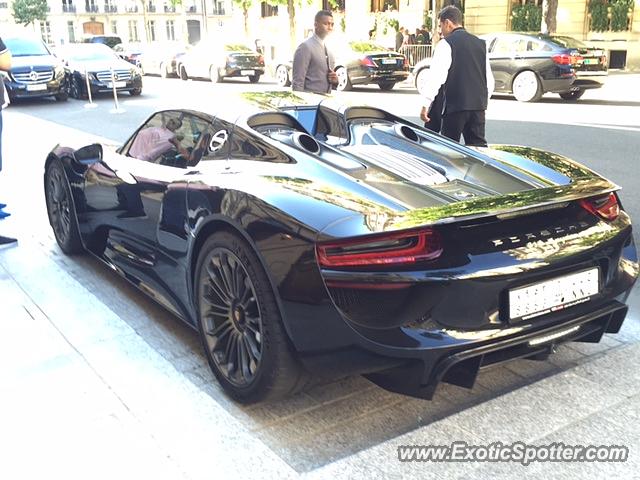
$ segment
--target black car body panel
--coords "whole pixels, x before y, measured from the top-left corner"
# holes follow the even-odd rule
[[[55,57],[44,43],[39,39],[20,37],[4,37],[3,40],[12,53],[12,66],[7,76],[3,76],[5,86],[10,99],[31,98],[54,96],[66,99],[66,79],[64,67],[59,59]]]
[[[640,271],[629,218],[618,202],[618,186],[563,156],[525,147],[499,146],[483,149],[467,148],[375,107],[339,104],[329,98],[286,92],[245,94],[235,112],[205,109],[164,111],[153,115],[143,128],[178,115],[188,143],[210,130],[209,149],[193,163],[163,156],[156,164],[126,156],[138,131],[120,148],[89,146],[79,150],[60,146],[51,152],[46,162],[62,161],[71,190],[83,245],[142,290],[194,327],[198,314],[193,270],[205,240],[216,232],[230,231],[251,245],[266,273],[292,347],[305,368],[317,374],[333,376],[362,373],[382,387],[429,399],[440,380],[471,387],[481,367],[515,358],[541,358],[563,341],[598,341],[604,332],[617,333],[626,315],[625,301]],[[558,291],[568,292],[558,301]]]
[[[208,40],[204,40],[176,59],[178,75],[185,80],[189,78],[208,78],[213,81],[218,82],[227,77],[248,77],[252,82],[256,82],[265,72],[265,66],[264,57],[259,53],[242,44],[225,44]]]

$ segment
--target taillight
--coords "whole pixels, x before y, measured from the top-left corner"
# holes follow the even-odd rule
[[[405,57],[403,60],[403,65],[405,69],[409,69],[410,65],[408,59]]]
[[[608,194],[581,200],[580,204],[583,208],[592,213],[597,215],[603,219],[609,221],[615,220],[620,215],[620,208],[617,197],[613,192]]]
[[[370,67],[374,67],[376,66],[372,59],[368,57],[363,57],[360,61],[361,65],[364,66]]]
[[[265,61],[264,62],[264,58],[261,54],[258,59],[258,63],[261,65],[264,65]]]
[[[324,267],[372,266],[413,264],[421,260],[431,260],[440,256],[443,250],[442,242],[439,233],[431,229],[397,232],[378,235],[324,242],[319,243],[316,247],[319,264]]]
[[[572,55],[571,58],[571,64],[574,65],[579,65],[583,62],[584,58],[582,56],[576,55]]]
[[[558,64],[559,65],[571,65],[572,63],[572,56],[568,54],[556,54],[551,57],[554,63]]]

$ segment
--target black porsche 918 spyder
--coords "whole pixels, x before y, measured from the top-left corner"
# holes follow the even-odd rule
[[[361,374],[388,390],[429,399],[441,381],[471,388],[481,368],[516,358],[544,359],[562,341],[598,342],[604,333],[618,333],[628,309],[625,303],[640,270],[629,217],[621,206],[617,185],[565,157],[532,148],[509,146],[469,149],[375,107],[339,104],[333,98],[288,92],[246,93],[233,107],[164,110],[153,115],[118,149],[95,144],[76,149],[58,146],[46,157],[44,183],[49,220],[60,248],[69,254],[87,251],[101,259],[150,296],[199,331],[210,367],[228,394],[243,403],[283,397],[304,388],[309,379]],[[148,140],[151,130],[173,121],[175,141],[161,149]]]

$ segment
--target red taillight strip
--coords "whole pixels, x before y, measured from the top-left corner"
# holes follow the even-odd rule
[[[439,257],[442,252],[442,243],[439,235],[436,231],[429,229],[423,230],[398,232],[380,235],[319,243],[316,248],[319,265],[326,267],[333,267],[412,264],[420,260],[430,260]],[[398,244],[402,240],[406,241]]]
[[[620,207],[616,195],[612,192],[609,194],[591,198],[580,200],[580,205],[588,211],[608,221],[613,221],[620,215]]]

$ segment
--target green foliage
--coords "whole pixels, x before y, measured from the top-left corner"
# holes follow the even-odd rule
[[[539,32],[541,27],[542,13],[542,7],[537,5],[528,3],[523,5],[514,5],[512,12],[511,27],[513,31],[534,32]]]
[[[399,31],[400,27],[399,21],[398,20],[394,18],[391,18],[386,20],[388,26],[394,29],[396,32]],[[386,30],[385,28],[385,32],[386,34]]]
[[[629,9],[633,7],[633,0],[613,0],[610,2],[611,10],[611,31],[626,31],[628,28],[628,15]]]
[[[47,0],[14,0],[12,6],[14,19],[17,24],[27,25],[32,23],[36,20],[41,21],[46,21],[48,10]]]
[[[345,32],[346,30],[346,21],[344,16],[343,15],[340,21],[340,27],[342,32]]]
[[[608,23],[607,0],[590,0],[588,8],[591,16],[591,21],[590,30],[598,32],[607,31],[608,29]]]
[[[427,11],[429,12],[425,12],[423,20],[423,25],[425,25],[427,30],[431,31],[433,26],[433,20],[431,15],[431,11]]]

